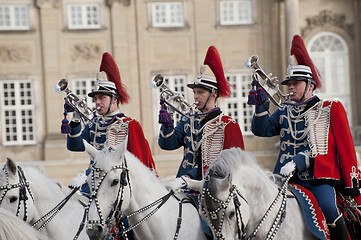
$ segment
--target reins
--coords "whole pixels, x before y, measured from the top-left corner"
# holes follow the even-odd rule
[[[32,200],[34,201],[33,195],[30,189],[29,183],[26,178],[23,169],[19,166],[17,166],[17,170],[19,178],[19,183],[15,184],[9,184],[8,173],[7,168],[3,168],[6,177],[7,185],[3,186],[0,186],[0,190],[5,190],[0,199],[0,205],[8,190],[16,188],[19,188],[19,201],[16,216],[18,216],[20,209],[20,204],[22,200],[24,203],[24,217],[23,219],[26,223],[27,219],[27,206],[26,202],[28,198],[26,194],[26,188],[30,195]],[[76,187],[78,188],[73,189],[71,193],[62,200],[51,210],[43,216],[40,219],[33,223],[32,227],[35,228],[39,223],[43,222],[37,230],[40,231],[53,219],[66,204],[75,193],[80,187]],[[85,219],[84,217],[74,238],[74,240],[78,238],[84,226]]]
[[[282,201],[279,209],[271,227],[267,235],[267,240],[270,240],[274,238],[282,222],[285,217],[286,211],[286,204],[287,196],[286,194],[289,180],[294,175],[290,175],[288,176],[287,176],[282,185],[277,195],[274,200],[269,207],[259,223],[253,232],[247,239],[248,240],[249,240],[256,236],[257,233],[261,226],[269,215],[269,214],[276,204],[282,195]]]
[[[182,221],[182,209],[183,203],[191,203],[191,201],[189,198],[185,197],[181,199],[176,196],[172,190],[170,192],[157,200],[138,210],[128,215],[124,215],[120,220],[122,221],[130,218],[155,206],[159,204],[158,206],[140,220],[135,224],[131,226],[130,226],[126,229],[122,224],[123,229],[121,230],[124,230],[118,234],[124,236],[126,235],[125,234],[132,230],[147,220],[152,216],[169,200],[171,196],[175,197],[177,200],[179,205],[177,221],[177,225],[174,237],[173,239],[176,240],[178,239]]]
[[[244,239],[250,240],[255,237],[257,233],[269,215],[270,213],[282,196],[282,201],[275,218],[268,232],[266,239],[270,240],[274,239],[275,236],[286,215],[286,203],[287,197],[286,193],[287,191],[288,183],[292,175],[289,175],[284,181],[277,195],[265,213],[253,232],[246,238],[245,226],[242,220],[242,217],[240,209],[241,205],[237,196],[239,196],[247,203],[248,203],[244,196],[240,193],[235,185],[231,185],[229,192],[230,192],[225,202],[214,197],[210,192],[207,184],[209,181],[205,182],[201,195],[201,209],[203,213],[206,218],[212,218],[207,221],[213,230],[214,230],[216,239],[225,239],[222,233],[222,230],[226,209],[233,198],[235,207],[237,226],[238,239],[246,240]],[[216,202],[220,205],[217,209],[212,211],[208,211],[202,203],[205,201],[204,198],[207,194],[212,201]],[[218,230],[211,220],[217,219],[217,212],[221,212],[221,217],[219,226]]]
[[[129,226],[126,230],[124,226],[122,233],[121,231],[122,236],[135,228],[147,220],[157,212],[168,200],[174,193],[175,192],[171,191],[165,195],[157,200],[140,209],[139,209],[132,213],[128,215],[124,215],[120,220],[122,221],[126,219],[128,219],[153,207],[156,206],[156,208],[152,210],[152,211],[142,218],[142,219],[132,226]],[[155,205],[160,204],[157,206]]]
[[[69,195],[68,195],[63,199],[52,209],[35,222],[33,223],[32,227],[37,227],[35,226],[42,222],[43,222],[38,229],[38,231],[42,230],[59,212],[66,204],[74,194],[78,191],[80,187],[77,187],[73,189]]]
[[[107,223],[109,228],[113,227],[117,223],[121,223],[122,231],[117,233],[113,233],[113,237],[120,236],[128,240],[127,233],[134,229],[146,221],[154,215],[172,196],[176,198],[179,203],[179,208],[177,220],[177,225],[173,240],[178,240],[179,232],[181,227],[182,219],[182,207],[183,203],[188,203],[189,199],[185,197],[186,198],[181,199],[174,195],[174,191],[171,191],[165,195],[153,202],[127,215],[123,215],[121,212],[121,207],[124,200],[124,190],[125,186],[129,185],[131,196],[131,187],[130,183],[129,170],[127,164],[126,158],[124,156],[124,160],[122,165],[116,165],[112,167],[109,171],[104,171],[103,175],[100,177],[100,173],[102,170],[98,168],[92,167],[92,177],[91,184],[92,192],[91,199],[88,204],[87,209],[87,213],[89,208],[92,201],[95,201],[96,207],[100,220],[88,220],[88,228],[92,228],[92,225],[97,223],[103,225]],[[117,169],[122,169],[120,177],[120,185],[118,191],[117,197],[109,214],[106,220],[104,220],[99,204],[97,197],[97,193],[107,174],[111,171]],[[126,228],[123,223],[124,220],[129,219],[139,214],[154,207],[155,208],[136,223]],[[101,177],[97,185],[95,187],[95,179]]]
[[[60,211],[67,203],[71,198],[80,188],[81,187],[76,187],[63,199],[52,209],[33,224],[32,227],[34,227],[35,229],[36,225],[37,225],[42,222],[42,223],[39,228],[38,226],[38,231],[41,231]],[[85,216],[86,211],[84,211],[83,219],[82,220],[79,226],[78,230],[75,235],[73,239],[74,240],[78,239],[79,236],[84,227],[85,223]]]

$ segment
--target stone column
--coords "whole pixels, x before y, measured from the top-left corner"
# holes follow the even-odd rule
[[[293,36],[296,34],[300,34],[299,13],[299,1],[297,0],[285,0],[285,26],[286,40],[285,38],[286,44],[286,50],[287,56],[285,57],[288,57]]]

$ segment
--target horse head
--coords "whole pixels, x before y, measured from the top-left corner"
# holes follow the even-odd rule
[[[234,175],[234,170],[237,170],[238,166],[234,160],[234,152],[241,153],[241,149],[223,150],[207,171],[200,199],[200,213],[202,217],[208,224],[215,239],[241,239],[244,234],[244,229],[250,216],[250,211],[248,203],[241,191],[241,187],[234,184],[232,179]]]
[[[0,207],[6,209],[27,222],[31,222],[35,217],[35,212],[34,199],[24,172],[21,166],[17,166],[15,162],[8,157],[6,163],[3,167],[0,173]]]
[[[120,221],[121,214],[129,205],[131,195],[131,191],[126,157],[130,153],[126,150],[127,144],[127,140],[115,148],[111,147],[105,147],[102,151],[98,151],[92,146],[85,141],[84,142],[85,148],[89,155],[93,158],[94,162],[89,175],[88,174],[87,182],[90,188],[90,200],[88,206],[87,219],[88,217],[87,229],[86,231],[90,239],[103,239],[109,231],[116,223]]]

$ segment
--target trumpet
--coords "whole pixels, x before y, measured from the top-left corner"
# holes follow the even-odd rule
[[[172,114],[176,112],[184,116],[192,111],[192,106],[197,103],[192,104],[192,105],[186,102],[182,94],[178,92],[172,91],[164,82],[164,77],[160,74],[159,73],[154,76],[153,77],[151,81],[151,87],[154,88],[158,88],[161,90],[160,97],[168,106],[168,112]]]
[[[266,74],[263,69],[259,66],[258,62],[259,58],[257,55],[251,55],[253,56],[249,57],[246,63],[246,67],[251,67],[255,69],[255,71],[252,76],[252,80],[256,82],[258,86],[262,88],[264,92],[275,105],[279,107],[282,107],[286,101],[288,101],[290,95],[293,95],[291,94],[284,94],[279,88],[278,80],[277,77],[273,76],[272,77],[272,73]]]
[[[90,107],[89,108],[85,99],[86,98],[81,98],[72,92],[68,87],[69,84],[67,79],[63,78],[58,81],[55,86],[55,91],[59,93],[64,92],[67,94],[64,98],[66,104],[72,109],[79,114],[82,119],[88,121],[92,121],[90,115],[92,114],[97,110],[93,111]]]

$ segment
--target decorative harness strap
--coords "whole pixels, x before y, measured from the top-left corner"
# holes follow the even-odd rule
[[[128,240],[127,233],[135,228],[147,220],[152,216],[169,200],[171,196],[175,197],[179,202],[179,211],[177,221],[177,226],[176,231],[174,236],[174,240],[178,239],[179,231],[181,226],[182,218],[182,204],[190,202],[189,198],[180,199],[175,196],[173,191],[171,191],[164,196],[142,208],[128,215],[121,217],[121,206],[123,201],[124,195],[124,187],[128,185],[131,190],[128,169],[126,162],[126,158],[124,156],[124,165],[118,165],[114,166],[108,171],[105,171],[96,187],[95,184],[95,178],[99,178],[102,170],[98,168],[92,167],[92,178],[91,182],[92,192],[91,198],[86,209],[87,214],[89,209],[91,201],[94,201],[100,218],[100,220],[88,220],[88,228],[92,228],[92,224],[99,223],[103,225],[107,223],[110,228],[114,226],[117,223],[122,222],[122,232],[116,233],[113,235],[117,236],[121,236]],[[117,169],[121,169],[123,170],[120,177],[121,180],[120,187],[118,190],[117,198],[114,203],[111,211],[105,221],[102,215],[97,197],[97,193],[99,188],[109,171],[116,170]],[[130,226],[126,229],[123,223],[123,220],[128,219],[153,207],[155,206],[157,207],[132,226]],[[160,204],[157,206],[155,205]]]
[[[281,195],[283,196],[281,205],[272,225],[269,231],[266,239],[268,240],[269,239],[270,240],[274,238],[279,228],[285,217],[286,213],[286,205],[287,195],[286,195],[289,179],[293,176],[292,174],[287,177],[283,183],[283,184],[276,197],[264,215],[252,234],[246,239],[249,240],[256,236],[257,233],[261,226],[264,222],[275,205],[278,201]]]
[[[39,231],[45,227],[56,215],[66,204],[75,193],[81,187],[77,187],[73,189],[72,192],[59,202],[54,208],[44,215],[31,226],[34,227],[40,223],[43,222],[41,226],[38,228],[38,232]]]
[[[28,198],[26,192],[27,189],[29,193],[32,200],[34,201],[34,199],[31,190],[29,186],[29,182],[27,180],[21,167],[17,165],[17,171],[19,179],[19,183],[15,184],[9,184],[8,170],[7,170],[4,165],[3,169],[6,179],[6,185],[4,186],[0,186],[0,190],[5,190],[0,198],[0,204],[1,204],[5,196],[8,191],[15,188],[19,188],[19,200],[16,215],[17,216],[19,215],[20,209],[21,201],[23,201],[24,209],[24,216],[23,221],[27,222],[27,202]]]
[[[23,219],[26,223],[27,219],[27,206],[26,202],[28,199],[26,192],[26,188],[30,195],[32,200],[34,201],[33,195],[30,189],[29,183],[26,178],[24,172],[20,166],[17,166],[17,170],[19,178],[19,183],[15,184],[9,184],[8,173],[7,168],[3,168],[6,177],[7,185],[3,186],[0,186],[0,190],[5,190],[0,199],[0,205],[8,190],[16,188],[19,188],[19,201],[16,216],[18,216],[20,209],[20,202],[24,200],[24,217]],[[34,227],[41,222],[44,222],[38,229],[38,231],[42,230],[56,215],[66,204],[69,200],[80,187],[73,189],[71,193],[67,196],[57,205],[33,224],[32,227]],[[80,233],[84,226],[85,219],[84,217],[75,236],[74,240],[79,237]]]
[[[213,225],[211,221],[207,221],[210,223],[210,226],[214,231],[217,239],[224,239],[222,232],[222,227],[223,225],[225,212],[231,200],[233,199],[235,207],[238,230],[238,238],[243,240],[245,239],[250,240],[255,237],[261,226],[269,215],[271,211],[279,200],[282,194],[282,201],[279,209],[271,227],[267,235],[266,240],[273,240],[277,232],[286,215],[286,209],[287,191],[288,183],[292,175],[289,175],[285,180],[282,186],[274,200],[269,207],[253,232],[247,239],[246,236],[245,227],[242,220],[242,216],[240,210],[241,205],[237,195],[241,197],[247,204],[248,202],[245,198],[239,191],[236,186],[237,185],[232,185],[229,190],[230,193],[226,201],[222,201],[216,198],[210,193],[209,189],[205,183],[202,192],[200,196],[201,200],[200,201],[201,205],[200,206],[204,216],[208,217],[209,215],[213,219],[217,219],[217,213],[222,211],[220,223],[218,229]],[[206,194],[214,201],[220,204],[220,207],[213,211],[207,211],[205,207],[202,203],[206,200],[203,199]]]

